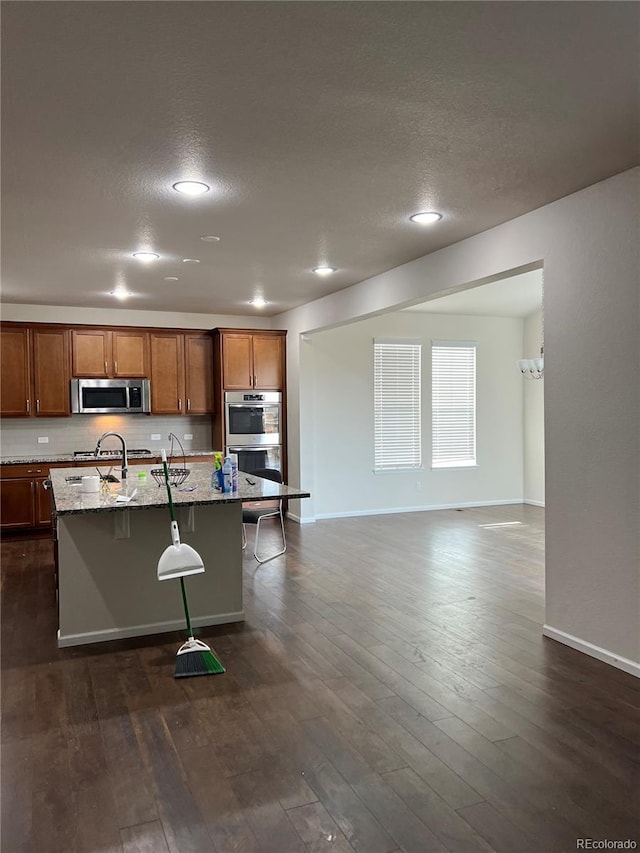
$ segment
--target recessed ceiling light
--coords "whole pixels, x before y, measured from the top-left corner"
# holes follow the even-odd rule
[[[188,258],[184,258],[182,262],[188,264],[196,264],[200,263],[200,259]]]
[[[133,257],[140,261],[144,262],[148,262],[153,261],[159,259],[159,254],[151,252],[143,251],[133,252]]]
[[[438,221],[442,219],[442,215],[436,212],[423,212],[412,215],[410,218],[410,220],[418,224],[425,225],[433,224]]]
[[[205,235],[200,237],[201,241],[208,242],[219,242],[221,238],[219,236],[209,235]]]
[[[173,184],[172,186],[175,191],[188,196],[197,196],[206,193],[210,188],[207,184],[197,181],[180,181]]]
[[[117,287],[116,289],[110,292],[110,295],[114,296],[119,299],[125,299],[131,295],[125,288],[121,287]]]
[[[168,281],[178,281],[179,279],[178,277],[174,276],[168,276],[163,278],[163,280]]]
[[[320,266],[312,269],[313,272],[318,275],[322,276],[326,276],[334,273],[337,269],[327,266]]]
[[[262,296],[258,296],[253,299],[248,303],[254,306],[254,307],[261,308],[268,304],[266,300]]]

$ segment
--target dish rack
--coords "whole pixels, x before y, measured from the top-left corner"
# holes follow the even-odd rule
[[[168,464],[169,484],[176,487],[181,485],[187,480],[190,475],[190,470],[186,466],[186,457],[183,446],[177,436],[173,433],[169,433],[168,437],[171,442]],[[183,467],[172,467],[172,463],[174,452],[173,440],[177,441],[180,448],[183,461]],[[153,476],[159,487],[164,485],[164,467],[152,469],[150,473]]]

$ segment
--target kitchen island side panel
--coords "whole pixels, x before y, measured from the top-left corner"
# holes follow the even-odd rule
[[[167,508],[151,508],[127,513],[129,522],[129,538],[115,538],[117,513],[94,512],[59,516],[58,521],[59,574],[59,625],[58,646],[66,646],[185,629],[179,580],[157,581],[157,560],[171,542]],[[206,572],[184,578],[194,626],[220,624],[243,620],[242,585],[242,508],[240,503],[193,506],[193,532],[187,532],[188,508],[177,511],[182,540],[196,549],[203,559]]]

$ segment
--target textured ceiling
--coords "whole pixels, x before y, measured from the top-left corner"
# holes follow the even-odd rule
[[[638,3],[429,2],[3,2],[2,66],[3,301],[12,302],[249,314],[257,311],[246,302],[259,291],[270,301],[264,313],[278,313],[465,238],[635,165],[638,161]],[[190,201],[171,190],[171,183],[184,178],[201,179],[212,185],[207,195]],[[408,222],[411,213],[434,208],[445,218],[430,229]],[[142,247],[160,253],[162,259],[144,267],[130,255]],[[320,263],[338,267],[338,273],[322,280],[309,271]],[[119,282],[135,294],[124,304],[108,294]],[[221,238],[219,243],[203,243],[199,237],[210,233]],[[183,257],[199,258],[199,265],[182,264]]]

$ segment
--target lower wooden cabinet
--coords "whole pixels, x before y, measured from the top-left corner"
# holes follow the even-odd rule
[[[0,466],[0,529],[8,531],[12,530],[46,528],[51,527],[51,493],[47,487],[50,467],[68,467],[73,463],[65,463],[58,465],[37,464],[27,465],[21,464]]]
[[[3,479],[0,484],[0,524],[2,528],[8,530],[35,527],[35,519],[34,480],[30,478],[21,478],[17,479]]]

